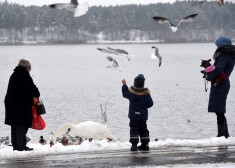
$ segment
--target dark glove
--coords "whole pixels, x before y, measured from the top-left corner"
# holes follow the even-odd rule
[[[206,76],[206,74],[205,70],[203,70],[200,71],[203,75],[204,73],[203,78],[207,77]]]

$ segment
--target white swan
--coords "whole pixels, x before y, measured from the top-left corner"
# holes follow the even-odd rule
[[[114,140],[118,140],[118,138],[117,138],[111,134],[111,132],[107,127],[106,125],[96,122],[90,121],[86,121],[78,124],[71,123],[67,123],[61,126],[56,130],[55,134],[51,136],[50,145],[51,147],[55,144],[56,140],[57,137],[64,128],[70,128],[70,131],[73,136],[78,136],[86,139],[90,139],[91,138],[95,140],[105,139]]]

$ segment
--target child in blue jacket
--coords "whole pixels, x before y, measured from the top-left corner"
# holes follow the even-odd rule
[[[148,108],[152,107],[153,106],[153,102],[150,93],[149,89],[144,87],[145,80],[144,75],[140,74],[134,79],[134,85],[129,88],[126,84],[126,82],[124,78],[122,81],[123,85],[122,87],[122,91],[123,97],[129,99],[130,104],[129,105],[129,112],[128,116],[130,120],[129,127],[130,125],[130,143],[132,143],[131,150],[131,151],[144,150],[149,150],[149,148],[148,144],[150,140],[149,136],[149,132],[147,128],[148,112]],[[137,147],[137,145],[139,141],[139,136],[140,138],[141,145]]]

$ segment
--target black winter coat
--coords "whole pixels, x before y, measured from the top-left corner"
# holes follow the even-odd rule
[[[229,93],[230,85],[229,77],[233,70],[235,63],[235,46],[224,46],[217,49],[214,55],[215,62],[214,64],[217,68],[209,74],[206,79],[210,81],[211,81],[211,87],[209,101],[208,108],[208,112],[225,113],[226,113],[226,101],[228,93]],[[217,82],[215,80],[223,71],[226,75],[226,80],[219,86],[215,86],[213,85]]]
[[[123,85],[122,87],[122,91],[123,97],[129,99],[130,104],[129,105],[129,112],[128,117],[132,120],[144,121],[148,120],[148,108],[152,107],[153,106],[153,102],[149,91],[147,88],[140,89],[133,86],[128,89],[127,85]]]
[[[7,92],[5,98],[5,124],[10,125],[19,126],[23,126],[29,128],[31,128],[32,122],[32,115],[33,97],[39,97],[40,95],[38,88],[34,84],[32,79],[29,73],[26,68],[20,67],[15,67],[14,71],[9,80],[9,82]]]

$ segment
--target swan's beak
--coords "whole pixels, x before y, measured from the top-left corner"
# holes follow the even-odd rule
[[[51,148],[54,144],[51,140],[50,145]]]
[[[155,48],[155,46],[151,47],[154,48]]]

